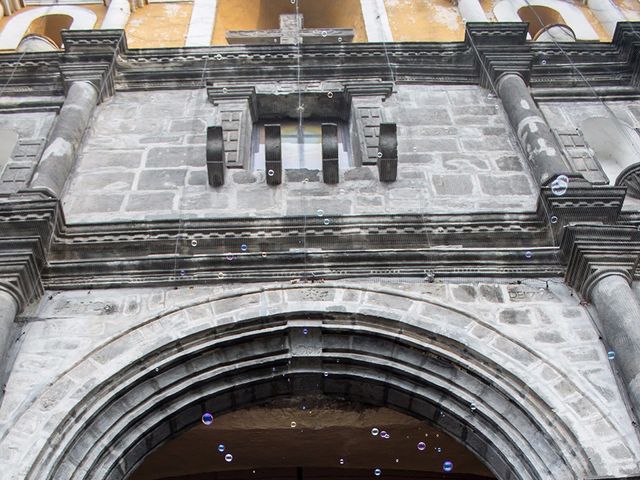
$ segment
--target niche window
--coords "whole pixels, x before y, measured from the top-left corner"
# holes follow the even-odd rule
[[[322,121],[306,120],[301,123],[294,120],[286,120],[281,122],[273,121],[266,121],[255,125],[252,152],[252,169],[257,170],[265,170],[265,132],[264,125],[278,123],[281,127],[282,164],[283,169],[301,169],[322,170],[322,140],[321,129]],[[338,162],[340,170],[350,167],[350,159],[347,126],[342,122],[333,122],[338,124]]]

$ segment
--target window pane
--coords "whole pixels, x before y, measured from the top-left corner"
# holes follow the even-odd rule
[[[302,168],[318,170],[322,170],[322,140],[321,127],[322,121],[307,121],[303,123],[301,129],[298,122],[292,121],[281,122],[282,163],[284,169],[298,169]],[[253,150],[253,170],[265,170],[265,156],[264,145],[265,141],[264,124],[256,126],[257,134],[254,139]],[[345,125],[339,124],[338,129],[339,153],[339,168],[349,168],[349,154],[347,146],[342,140],[348,136],[344,134]]]

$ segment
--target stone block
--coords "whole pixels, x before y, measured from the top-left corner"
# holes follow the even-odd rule
[[[152,147],[147,154],[147,158],[145,163],[146,167],[155,168],[167,168],[187,166],[205,166],[205,149],[204,145],[192,145],[190,146],[179,146],[157,147]]]
[[[91,170],[103,168],[115,168],[136,169],[141,165],[143,151],[127,150],[122,151],[104,150],[89,150],[84,153],[78,163],[78,171]]]
[[[85,194],[89,194],[98,190],[115,191],[130,190],[133,184],[134,178],[134,173],[118,172],[106,172],[100,173],[83,174],[79,175],[74,179],[72,191]]]
[[[499,170],[504,171],[514,172],[518,172],[523,171],[523,164],[522,160],[518,157],[514,155],[507,155],[494,160]]]
[[[85,195],[73,198],[71,207],[74,213],[87,213],[110,212],[114,212],[119,211],[124,199],[124,194],[103,194],[101,195]]]
[[[202,132],[206,130],[207,126],[203,119],[197,118],[189,118],[183,119],[172,120],[169,127],[169,133],[186,133],[197,134]]]
[[[469,195],[473,193],[473,183],[471,177],[468,175],[432,175],[432,182],[436,194],[441,195]]]
[[[237,184],[250,184],[258,182],[257,175],[253,172],[245,170],[239,170],[241,171],[234,172],[232,176],[233,182]]]
[[[137,190],[173,190],[180,187],[183,187],[185,183],[186,170],[182,169],[163,169],[161,170],[146,170],[141,173],[138,183]]]
[[[163,193],[132,193],[127,202],[126,211],[146,211],[169,210],[173,209],[174,194],[161,192]]]
[[[480,183],[482,190],[485,194],[493,196],[506,195],[530,195],[533,193],[526,175],[497,176],[485,175],[479,175]]]
[[[458,141],[454,138],[422,138],[418,139],[408,139],[399,143],[399,153],[415,153],[450,152],[458,152],[459,148]]]
[[[207,185],[207,172],[203,170],[198,170],[196,171],[189,171],[187,179],[187,185],[192,186],[198,186]]]
[[[499,321],[506,324],[513,325],[531,325],[531,319],[530,312],[526,310],[518,309],[504,309],[499,314]]]
[[[514,147],[510,143],[507,137],[501,136],[484,136],[477,138],[468,138],[462,139],[462,143],[463,149],[469,152],[490,151],[512,151]]]
[[[477,291],[473,286],[465,285],[454,286],[451,287],[453,296],[455,300],[466,302],[473,302],[477,297]]]
[[[350,181],[365,180],[369,181],[376,179],[373,169],[370,167],[359,167],[348,170],[344,172],[344,181]]]
[[[225,209],[229,206],[228,192],[209,191],[203,192],[194,192],[186,191],[180,200],[180,210],[191,211],[206,211],[212,209],[216,210]]]
[[[286,182],[290,183],[303,182],[320,182],[320,170],[300,169],[286,169],[285,172],[285,176]]]

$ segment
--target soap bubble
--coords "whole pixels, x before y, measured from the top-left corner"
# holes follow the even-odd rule
[[[530,259],[533,257],[533,253],[530,251],[526,251],[524,255],[525,255],[525,258]]]
[[[344,465],[345,462],[343,458],[340,458],[339,460],[339,464],[342,465]]]
[[[453,462],[452,462],[448,460],[444,462],[442,467],[444,472],[451,472],[453,469]]]
[[[440,447],[435,447],[434,449],[437,453],[441,453],[442,452],[442,448]]]
[[[328,377],[329,375],[329,373],[328,372],[324,372],[324,377]]]
[[[211,413],[207,412],[203,414],[201,419],[203,424],[207,425],[207,426],[212,424],[213,422],[213,416]]]
[[[327,95],[328,98],[333,98],[334,95],[333,92],[328,92]]]
[[[269,171],[268,169],[267,175],[271,177],[275,175],[275,174],[274,170],[270,169]]]
[[[327,32],[323,30],[321,33],[322,38],[323,37],[326,37],[327,36]]]
[[[196,247],[198,243],[197,240],[193,239],[191,242],[192,247]]]
[[[378,152],[377,155],[378,158],[382,158],[383,155],[382,152]]]
[[[470,405],[470,407],[471,411],[475,411],[477,410],[477,406],[476,404],[472,402]]]
[[[613,351],[608,351],[607,354],[608,359],[610,360],[614,360],[615,358],[615,352]]]
[[[226,256],[226,258],[228,261],[232,261],[236,258],[235,257],[232,253],[228,253]]]
[[[371,432],[372,436],[377,436],[379,433],[379,429],[374,427],[375,428],[372,428]]]
[[[310,332],[309,331],[307,328],[303,328],[303,334],[306,335]]]
[[[291,424],[291,428],[296,428],[297,424],[295,421],[292,421]]]
[[[418,450],[423,451],[425,450],[426,446],[427,445],[423,442],[419,442],[417,445]]]
[[[551,190],[554,195],[560,196],[565,194],[567,190],[569,183],[569,178],[565,175],[559,175],[551,184]]]
[[[324,216],[324,211],[322,209],[318,209],[316,213],[318,214],[316,215],[320,217]]]
[[[242,244],[240,248],[242,252],[246,252],[248,249],[248,245],[246,244]]]
[[[374,475],[376,476],[380,476],[382,472],[380,468],[376,468],[375,470],[374,468]]]
[[[381,431],[383,432],[380,432],[380,437],[384,439],[388,439],[390,438],[390,434],[385,431]]]
[[[550,221],[552,224],[556,224],[558,221],[558,217],[556,216],[552,216],[550,217]]]
[[[326,218],[325,218],[323,222],[325,226],[326,224],[327,226],[331,223],[330,219]]]
[[[223,453],[225,450],[225,445],[223,444],[219,444],[217,448],[218,452]]]
[[[233,458],[233,455],[229,453],[225,455],[225,461],[228,462],[232,462]]]

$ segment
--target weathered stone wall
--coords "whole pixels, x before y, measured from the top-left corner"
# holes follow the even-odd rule
[[[492,361],[501,366],[500,378],[514,378],[523,386],[511,394],[531,404],[530,415],[551,411],[563,424],[548,426],[561,433],[566,426],[588,455],[598,475],[620,475],[637,471],[640,447],[614,377],[615,359],[611,362],[588,313],[570,289],[558,281],[529,280],[524,282],[445,284],[406,280],[364,280],[317,285],[272,284],[164,289],[136,289],[47,292],[40,302],[23,313],[20,319],[22,334],[14,347],[15,362],[0,411],[0,457],[7,480],[22,478],[19,474],[56,430],[58,422],[97,385],[117,381],[118,370],[132,364],[140,374],[157,368],[155,356],[144,357],[171,342],[216,326],[229,325],[244,319],[291,312],[350,312],[387,318],[400,322],[397,328],[425,328],[455,345],[464,345],[468,355],[460,360],[474,369]],[[451,381],[471,398],[477,398],[478,409],[506,409],[464,381],[460,373]],[[540,433],[524,431],[520,434],[533,438]],[[306,325],[300,316],[296,324],[301,328]],[[318,320],[309,320],[309,326],[319,326]]]
[[[263,171],[229,170],[224,187],[214,189],[207,185],[205,162],[205,128],[216,121],[215,107],[207,100],[204,90],[136,93],[119,93],[98,107],[64,198],[65,213],[68,221],[74,223],[135,219],[302,215],[315,215],[320,208],[327,215],[428,212],[532,211],[536,197],[531,179],[499,102],[480,87],[449,87],[402,86],[384,104],[384,120],[398,122],[399,142],[399,172],[397,181],[388,185],[379,182],[376,167],[351,168],[341,172],[339,185],[324,185],[319,171],[288,170],[284,176],[283,186],[267,187]]]

